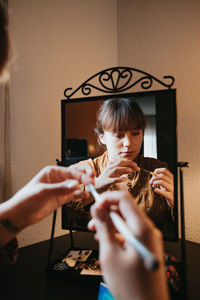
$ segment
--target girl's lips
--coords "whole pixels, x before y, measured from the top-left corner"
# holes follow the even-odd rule
[[[126,156],[131,155],[132,155],[136,152],[134,151],[129,151],[125,152],[121,152],[121,154]]]

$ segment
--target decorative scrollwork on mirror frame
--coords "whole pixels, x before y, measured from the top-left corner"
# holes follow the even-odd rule
[[[162,81],[150,74],[141,70],[129,67],[114,67],[105,69],[95,74],[82,83],[77,89],[70,93],[73,88],[66,88],[64,91],[64,95],[68,100],[75,94],[79,91],[86,96],[90,95],[93,89],[106,93],[114,94],[115,93],[119,93],[127,90],[139,84],[142,89],[146,90],[151,88],[154,82],[156,82],[169,89],[173,86],[175,79],[171,76],[163,76],[164,79],[170,80],[170,82],[166,83]]]

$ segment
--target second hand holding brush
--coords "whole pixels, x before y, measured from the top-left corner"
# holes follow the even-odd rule
[[[114,212],[110,212],[110,219],[111,217],[113,223],[117,229],[123,236],[135,249],[141,257],[143,259],[145,267],[149,270],[155,270],[158,268],[159,264],[157,259],[154,254],[149,251],[131,232],[126,225],[124,221],[118,214]],[[88,187],[92,195],[96,201],[100,201],[101,200],[101,196],[100,195],[92,184],[89,184]]]

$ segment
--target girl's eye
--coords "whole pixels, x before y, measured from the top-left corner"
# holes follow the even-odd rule
[[[119,139],[120,138],[121,138],[125,135],[122,133],[114,133],[114,137]]]
[[[133,137],[134,136],[136,136],[140,135],[140,132],[132,132]]]

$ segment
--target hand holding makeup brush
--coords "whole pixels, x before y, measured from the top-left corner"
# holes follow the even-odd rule
[[[164,267],[164,260],[162,235],[155,227],[151,221],[141,209],[133,202],[129,193],[114,191],[116,192],[108,192],[101,194],[101,201],[97,201],[91,208],[91,212],[93,219],[92,223],[88,224],[90,229],[96,230],[96,236],[99,243],[100,251],[100,261],[104,276],[105,281],[108,285],[112,293],[116,300],[130,300],[134,299],[145,300],[149,299],[156,300],[168,300],[169,298]],[[153,272],[149,272],[145,267],[142,260],[137,251],[128,243],[124,241],[124,244],[116,235],[116,230],[110,217],[110,212],[113,211],[118,212],[122,217],[127,226],[134,236],[135,236],[155,254],[159,261],[159,268]]]

